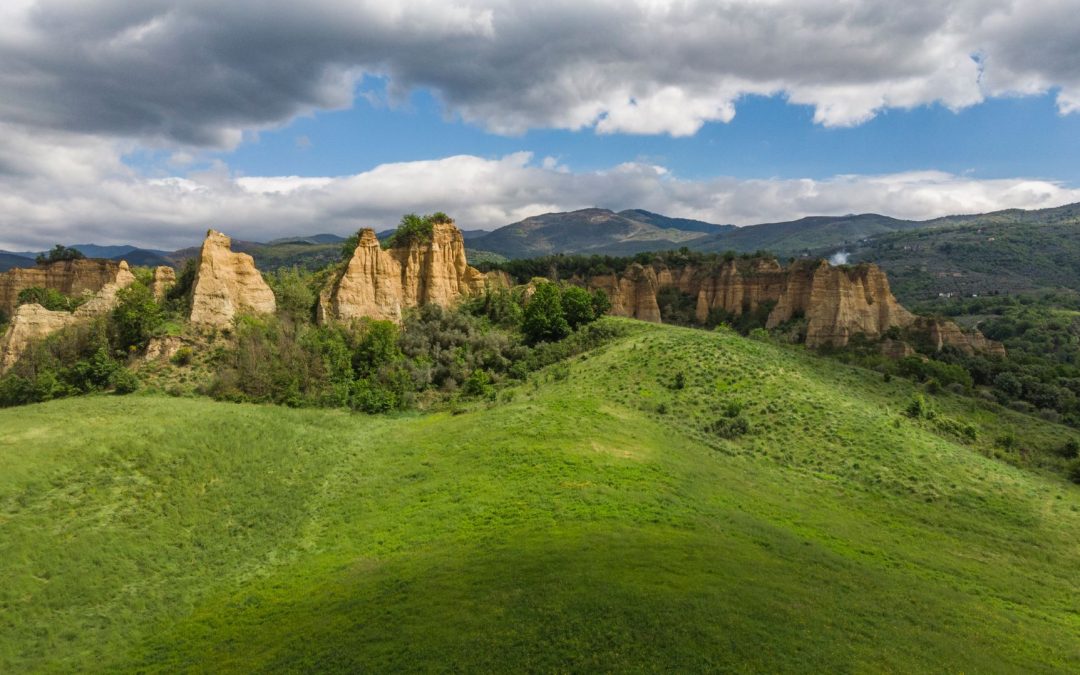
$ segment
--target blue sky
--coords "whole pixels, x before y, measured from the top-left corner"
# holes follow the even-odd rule
[[[1080,115],[1061,116],[1055,104],[1053,92],[1037,96],[996,98],[956,112],[937,104],[884,111],[871,120],[855,127],[828,128],[814,123],[811,106],[792,104],[780,96],[748,96],[738,101],[736,117],[730,122],[708,122],[692,137],[674,138],[668,135],[597,134],[592,130],[534,130],[518,135],[498,135],[449,116],[429,91],[416,92],[405,104],[387,105],[384,83],[369,79],[358,90],[379,97],[376,104],[361,96],[349,110],[321,112],[297,119],[279,130],[262,131],[234,151],[217,155],[239,173],[253,175],[338,176],[364,172],[384,163],[413,161],[462,154],[496,157],[523,150],[540,157],[553,156],[573,171],[596,171],[627,162],[659,163],[685,179],[727,176],[739,178],[826,178],[838,174],[881,174],[934,169],[981,178],[1041,177],[1080,186]]]
[[[177,0],[7,0],[0,4],[0,249],[29,250],[61,242],[129,243],[164,248],[195,244],[210,226],[246,240],[392,226],[404,212],[450,212],[465,229],[493,229],[539,213],[588,207],[643,208],[675,216],[742,225],[826,214],[872,212],[913,219],[1014,208],[1044,208],[1080,200],[1080,14],[1074,0],[726,0],[381,0],[377,2],[241,0],[220,3]]]

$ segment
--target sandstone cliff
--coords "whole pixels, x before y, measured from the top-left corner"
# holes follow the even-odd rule
[[[92,259],[82,259],[43,264],[27,268],[16,268],[0,274],[0,311],[10,316],[14,315],[19,294],[24,290],[35,287],[51,289],[72,297],[76,297],[97,293],[108,284],[115,283],[122,274],[131,274],[126,262]]]
[[[271,314],[276,310],[275,296],[257,269],[250,255],[232,252],[230,237],[210,229],[202,246],[192,292],[192,307],[190,319],[193,324],[209,327],[224,328],[231,326],[238,313]]]
[[[430,241],[414,241],[405,245],[384,250],[372,229],[363,229],[354,253],[342,275],[321,294],[318,309],[318,321],[347,321],[362,317],[399,322],[405,309],[426,304],[450,306],[462,298],[479,294],[488,286],[509,286],[509,278],[503,273],[486,275],[467,264],[463,236],[453,223],[434,223]]]
[[[772,328],[801,314],[807,318],[806,343],[809,347],[834,346],[845,346],[853,335],[860,333],[871,339],[880,338],[891,326],[905,327],[911,324],[915,317],[897,302],[891,292],[886,275],[876,265],[864,264],[853,267],[834,267],[823,261],[814,266],[798,265],[790,270],[788,283],[769,317],[766,327]]]
[[[126,262],[115,263],[116,268],[111,281],[105,284],[86,302],[73,312],[51,311],[32,303],[19,306],[13,314],[11,323],[0,340],[0,374],[14,365],[32,344],[64,328],[109,313],[116,305],[118,292],[133,283],[135,279]]]
[[[852,267],[834,267],[823,261],[801,261],[785,269],[774,259],[732,259],[710,266],[673,268],[632,264],[625,272],[572,280],[593,290],[602,289],[611,299],[613,315],[657,322],[661,320],[656,294],[666,289],[674,289],[696,300],[696,320],[704,323],[712,311],[721,310],[734,316],[772,306],[765,326],[771,329],[800,316],[806,320],[806,344],[811,347],[845,346],[856,333],[877,340],[893,327],[929,334],[931,342],[939,348],[954,346],[968,353],[1004,354],[1004,348],[977,333],[965,334],[954,324],[919,320],[898,303],[892,293],[885,273],[875,265],[863,264]],[[895,346],[888,351],[896,355],[907,352]]]

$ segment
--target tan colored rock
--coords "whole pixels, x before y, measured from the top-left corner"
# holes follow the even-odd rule
[[[926,338],[937,352],[947,347],[951,347],[969,355],[979,353],[996,356],[1006,356],[1005,345],[988,339],[978,331],[964,332],[959,325],[952,321],[926,317],[919,317],[913,324],[912,329]]]
[[[86,302],[77,308],[74,312],[50,311],[37,304],[26,304],[18,307],[8,328],[0,339],[0,374],[15,365],[32,344],[66,327],[89,321],[94,318],[109,313],[116,305],[119,291],[133,283],[135,279],[126,262],[121,262],[116,265],[113,281],[106,284]]]
[[[37,265],[33,267],[13,269],[0,274],[0,310],[11,317],[16,311],[18,295],[24,290],[35,287],[51,289],[72,297],[78,297],[99,292],[107,284],[116,283],[121,275],[130,273],[127,263],[108,260],[84,259]]]
[[[630,265],[622,275],[611,274],[595,276],[589,279],[587,286],[590,290],[601,290],[607,295],[611,305],[610,314],[658,323],[661,319],[657,298],[660,287],[657,275],[653,268],[634,263]]]
[[[160,302],[165,299],[167,293],[176,283],[177,279],[175,270],[171,267],[167,266],[159,266],[154,269],[153,278],[151,284],[151,291],[154,298]]]
[[[236,315],[241,313],[272,314],[277,309],[274,294],[257,269],[251,255],[231,252],[231,238],[211,229],[207,234],[200,252],[199,262],[193,286],[191,320],[194,324],[207,327],[226,328],[232,325]]]
[[[188,344],[183,338],[175,336],[163,336],[152,338],[149,342],[144,356],[147,361],[155,361],[153,360],[165,361],[170,359],[182,348]]]
[[[415,242],[384,250],[372,229],[362,229],[357,247],[343,274],[321,294],[318,311],[319,322],[346,321],[363,317],[400,322],[404,309],[429,304],[449,307],[463,298],[478,295],[487,287],[510,287],[510,279],[505,273],[483,273],[467,264],[463,235],[453,223],[434,223],[430,242]]]
[[[772,328],[802,313],[807,319],[806,345],[810,347],[833,346],[844,347],[853,335],[860,333],[871,339],[878,338],[892,326],[904,327],[911,324],[915,317],[897,302],[891,292],[886,275],[876,265],[864,264],[853,267],[834,267],[823,261],[811,269],[801,268],[790,272],[788,285],[768,320],[767,327]]]
[[[765,303],[778,301],[786,285],[787,275],[775,259],[756,259],[751,261],[732,260],[724,263],[719,270],[700,278],[696,285],[697,304],[695,313],[698,322],[705,322],[710,312],[717,308],[737,316],[746,311],[753,311]],[[679,288],[685,292],[683,288],[691,285],[685,283]]]
[[[888,339],[883,339],[879,346],[880,353],[885,357],[897,360],[911,356],[916,354],[915,350],[908,344],[900,340]]]

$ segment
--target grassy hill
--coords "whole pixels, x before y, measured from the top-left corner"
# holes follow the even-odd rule
[[[491,233],[469,240],[469,247],[511,258],[525,258],[560,253],[593,253],[611,255],[626,255],[644,251],[674,249],[696,240],[708,237],[708,233],[723,232],[731,227],[683,219],[670,218],[641,210],[630,210],[616,213],[606,209],[591,208],[571,212],[542,214],[498,229]]]
[[[784,347],[717,332],[626,322],[628,335],[500,393],[499,401],[436,414],[375,417],[153,396],[87,397],[0,411],[0,670],[178,672],[462,670],[1054,672],[1080,669],[1080,489],[1059,477],[1059,460],[1048,451],[1068,439],[1069,430],[965,397],[930,397],[938,420],[913,420],[902,414],[914,386]],[[954,436],[942,419],[973,425],[978,437]],[[993,439],[1011,431],[1020,441],[1016,449],[1000,450]],[[746,429],[721,420],[745,419]]]

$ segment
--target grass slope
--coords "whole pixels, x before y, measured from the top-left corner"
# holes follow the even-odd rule
[[[1008,427],[1036,442],[1059,443],[1066,430],[955,397],[934,400],[942,414],[977,424],[981,439],[968,446],[898,414],[912,389],[805,353],[731,335],[635,323],[628,337],[503,393],[503,401],[463,412],[391,418],[151,397],[91,397],[0,412],[0,672],[45,671],[496,670],[654,670],[1047,672],[1080,669],[1080,490],[1048,474],[994,460],[988,439]],[[752,431],[732,442],[703,431],[730,406],[742,407]],[[670,388],[677,371],[685,373],[685,389]]]

